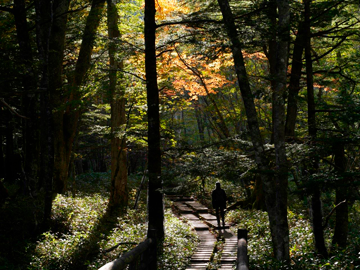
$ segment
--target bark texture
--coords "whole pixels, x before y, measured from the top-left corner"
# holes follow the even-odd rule
[[[280,260],[289,260],[289,232],[287,216],[287,198],[288,176],[288,165],[286,156],[285,139],[285,102],[284,98],[286,90],[288,55],[288,49],[290,18],[289,0],[278,0],[276,1],[278,12],[278,20],[276,42],[276,56],[275,79],[273,93],[272,109],[273,117],[273,134],[275,149],[275,172],[276,212],[276,227],[277,233],[274,233],[273,239],[276,257]]]
[[[276,5],[279,11],[279,35],[276,49],[281,51],[270,61],[276,64],[273,70],[277,75],[272,82],[275,92],[273,99],[273,105],[276,109],[273,123],[278,130],[275,135],[276,155],[276,167],[275,182],[273,178],[273,172],[269,173],[270,172],[264,150],[262,138],[259,130],[259,126],[253,97],[250,87],[241,50],[242,48],[237,32],[230,6],[228,0],[218,0],[227,32],[232,44],[232,50],[236,72],[246,112],[249,130],[255,153],[255,160],[261,175],[265,196],[265,200],[270,222],[270,226],[275,256],[280,260],[289,260],[289,234],[287,222],[287,179],[284,131],[285,112],[283,94],[285,90],[286,84],[287,52],[287,43],[289,16],[289,5],[287,1],[278,1],[271,4]]]
[[[298,107],[297,103],[298,95],[300,89],[300,85],[301,73],[303,65],[302,58],[305,44],[304,42],[305,38],[304,33],[304,23],[300,21],[297,34],[294,44],[292,60],[292,64],[290,78],[288,93],[287,112],[286,117],[285,132],[285,136],[290,139],[295,138],[295,130],[296,122]]]
[[[266,205],[269,217],[275,256],[280,260],[289,260],[288,241],[287,217],[285,209],[287,204],[286,199],[286,180],[279,177],[275,183],[268,167],[268,163],[264,151],[263,141],[259,130],[259,126],[253,97],[249,83],[242,53],[242,47],[237,32],[231,9],[227,0],[218,0],[219,5],[223,16],[223,20],[230,40],[232,44],[232,50],[236,72],[246,112],[249,131],[254,149],[255,159],[262,179],[265,196]],[[282,24],[286,24],[288,13],[288,3],[280,0],[278,8],[282,10]],[[281,143],[283,131],[283,127],[279,134],[279,138],[277,144],[278,153],[280,153],[285,146]],[[279,95],[284,89],[284,80],[282,76],[278,83]],[[283,74],[286,63],[282,63],[280,59],[280,63],[277,70],[278,74]],[[278,106],[282,106],[283,102],[277,98]],[[284,125],[280,118],[278,125]],[[278,118],[284,114],[280,110]],[[283,160],[284,156],[279,156],[279,160]],[[282,43],[279,49],[283,49],[284,44]],[[282,177],[284,175],[277,173]],[[277,207],[281,208],[279,211]]]
[[[93,0],[91,9],[87,19],[80,50],[73,77],[69,86],[69,96],[65,96],[63,91],[60,92],[58,96],[62,97],[61,101],[67,100],[68,105],[65,111],[58,107],[54,117],[55,127],[55,166],[54,170],[55,174],[55,189],[57,193],[62,193],[66,191],[67,187],[67,181],[71,155],[73,144],[81,114],[81,109],[78,104],[81,97],[80,91],[80,87],[84,81],[85,76],[90,66],[90,62],[94,43],[98,26],[99,26],[102,15],[105,0]]]
[[[38,96],[36,89],[37,89],[37,83],[35,73],[33,66],[33,54],[31,46],[31,40],[29,32],[29,27],[27,21],[26,6],[24,0],[14,0],[14,15],[16,28],[17,38],[19,45],[21,60],[25,70],[24,69],[22,79],[23,95],[22,99],[23,107],[23,115],[27,117],[23,121],[23,151],[24,155],[23,157],[25,177],[25,183],[30,192],[35,189],[39,189],[41,187],[36,185],[38,183],[39,161],[39,151],[40,153],[39,145],[40,139],[38,117],[37,112],[39,108],[36,104]]]
[[[65,37],[67,18],[67,12],[69,8],[70,0],[59,0],[54,2],[53,6],[54,10],[54,15],[52,35],[50,42],[49,63],[50,63],[49,70],[49,86],[51,90],[54,109],[53,117],[54,133],[54,191],[60,193],[65,191],[64,187],[67,187],[60,180],[64,174],[64,170],[67,172],[64,165],[65,159],[60,158],[65,156],[65,150],[63,142],[63,130],[64,126],[63,121],[63,110],[59,108],[63,105],[63,94],[62,81],[63,71],[62,73],[65,42]]]
[[[125,113],[125,89],[122,81],[117,79],[117,68],[123,64],[115,58],[116,51],[117,53],[116,39],[120,37],[120,32],[118,28],[118,17],[116,5],[112,0],[107,0],[108,16],[108,24],[109,46],[110,67],[109,76],[110,82],[109,89],[111,109],[111,178],[110,207],[120,208],[124,213],[128,204],[127,179],[127,159],[125,131],[126,118]],[[120,75],[120,79],[124,76]]]
[[[310,11],[310,5],[312,0],[304,0],[305,14],[305,48],[306,70],[307,85],[308,107],[308,132],[312,142],[314,143],[316,141],[317,133],[315,107],[314,89],[313,82],[313,71],[311,53]],[[317,183],[313,183],[311,203],[312,213],[313,229],[315,241],[315,247],[318,253],[324,257],[328,256],[327,250],[325,244],[323,233],[322,220],[321,197],[321,191],[319,186]],[[318,168],[318,158],[314,157],[313,167],[310,169],[311,173],[315,173]]]
[[[40,115],[42,124],[41,129],[41,152],[40,169],[41,167],[40,175],[41,181],[44,185],[45,189],[45,199],[43,224],[46,229],[49,225],[51,214],[52,203],[53,171],[54,160],[53,149],[53,126],[52,111],[53,107],[51,91],[49,87],[49,58],[50,44],[52,29],[52,25],[54,13],[50,2],[45,0],[35,1],[36,15],[36,28],[37,44],[40,62],[40,87],[41,93],[40,97],[41,103],[40,107],[41,111]]]
[[[337,142],[333,147],[335,155],[335,165],[338,172],[342,180],[339,180],[338,186],[336,188],[336,200],[335,205],[339,205],[336,209],[336,220],[334,233],[332,241],[332,245],[337,245],[342,248],[345,248],[347,244],[349,219],[348,200],[348,180],[344,174],[346,170],[346,165],[345,148],[343,142]]]
[[[160,239],[164,239],[164,210],[162,189],[161,168],[160,130],[159,97],[159,91],[157,81],[156,56],[156,50],[155,43],[156,39],[155,34],[156,29],[155,18],[155,0],[145,0],[145,66],[146,78],[147,98],[148,112],[147,110],[148,122],[148,172],[149,176],[148,197],[148,217],[149,221],[148,226],[148,236],[154,229],[156,232],[156,237]]]

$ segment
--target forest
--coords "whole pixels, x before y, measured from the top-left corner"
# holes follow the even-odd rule
[[[248,229],[249,269],[360,269],[360,6],[358,0],[199,0],[195,2],[184,0],[0,0],[0,269],[98,269],[133,248],[154,231],[157,241],[157,269],[185,269],[200,240],[187,220],[179,220],[169,195],[191,196],[211,209],[211,193],[218,181],[227,193],[226,222],[234,234],[238,228]],[[205,269],[221,269],[217,257],[221,256],[222,240],[218,238],[212,259]]]

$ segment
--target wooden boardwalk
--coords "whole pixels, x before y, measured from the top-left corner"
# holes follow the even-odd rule
[[[219,234],[217,238],[224,241],[223,251],[220,260],[221,264],[219,268],[207,268],[210,262],[212,262],[216,240],[217,240],[213,233],[210,232],[210,228],[218,229],[217,224],[216,216],[210,213],[207,207],[189,197],[168,196],[174,203],[174,205],[180,213],[180,218],[186,218],[188,221],[198,234],[200,242],[195,252],[191,258],[190,263],[187,267],[186,270],[226,269],[227,270],[234,269],[237,253],[237,236],[233,235],[228,229],[230,227],[226,226]]]

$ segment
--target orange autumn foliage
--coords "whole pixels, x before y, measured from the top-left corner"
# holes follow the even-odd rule
[[[220,71],[221,67],[232,65],[231,56],[225,54],[213,61],[208,63],[203,57],[191,55],[191,56],[182,55],[181,58],[174,52],[170,54],[164,54],[161,63],[161,67],[159,70],[159,76],[165,76],[170,73],[177,75],[172,81],[173,90],[167,89],[163,92],[168,96],[173,96],[175,95],[174,91],[179,95],[187,94],[189,96],[189,100],[197,100],[200,96],[204,96],[217,93],[217,90],[227,84],[234,83],[228,80]]]
[[[173,16],[177,14],[185,14],[189,12],[189,8],[182,4],[177,0],[157,0],[155,1],[156,9],[156,19],[159,20],[163,20],[169,17]]]

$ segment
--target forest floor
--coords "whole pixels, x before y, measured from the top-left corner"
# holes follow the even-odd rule
[[[38,224],[41,219],[42,198],[20,197],[7,201],[0,209],[0,269],[28,270],[47,269],[82,269],[95,270],[132,248],[145,239],[147,230],[146,211],[146,192],[142,191],[139,206],[134,210],[134,200],[141,181],[141,176],[129,178],[129,208],[127,214],[121,217],[111,217],[106,214],[109,192],[109,175],[104,173],[92,173],[77,177],[76,186],[70,186],[71,193],[55,196],[53,203],[51,229],[44,231],[39,230]],[[291,194],[288,213],[291,265],[284,265],[273,259],[271,240],[267,213],[263,211],[238,209],[227,212],[225,220],[229,228],[221,235],[211,224],[217,221],[209,212],[182,212],[182,221],[170,210],[182,204],[166,199],[165,224],[166,237],[163,247],[164,251],[159,260],[161,270],[184,270],[197,263],[206,263],[209,269],[226,269],[223,267],[233,264],[233,253],[227,251],[232,249],[232,238],[239,228],[248,230],[248,249],[250,269],[316,269],[327,270],[360,269],[360,205],[357,201],[350,210],[350,219],[348,245],[346,249],[329,248],[331,256],[327,259],[316,256],[314,252],[314,241],[306,202]],[[200,208],[210,206],[211,190],[218,178],[206,183],[205,189],[193,190],[191,195],[201,203]],[[226,182],[222,184],[230,198],[238,198],[239,188],[232,183]],[[327,247],[331,246],[333,224],[331,219],[324,235]],[[209,245],[209,248],[203,252],[206,262],[196,261],[198,248]],[[193,211],[197,202],[187,201],[184,206]],[[223,262],[228,253],[231,263]],[[178,209],[174,213],[181,213]]]

